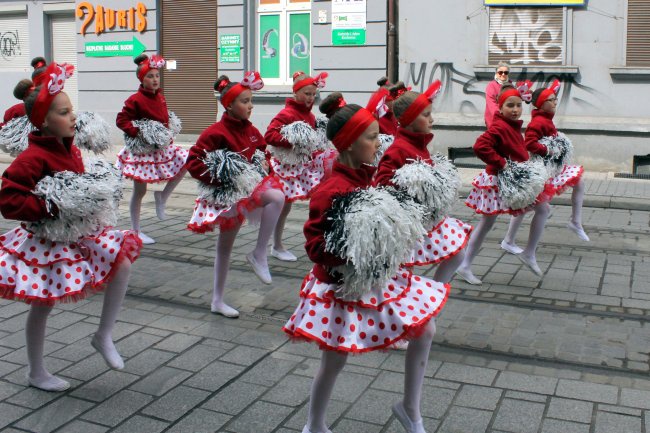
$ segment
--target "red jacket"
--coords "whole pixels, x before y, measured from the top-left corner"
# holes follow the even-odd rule
[[[495,113],[499,111],[497,98],[502,86],[496,79],[492,79],[488,84],[486,88],[485,96],[486,100],[486,104],[484,116],[485,123],[488,128],[491,126]]]
[[[21,117],[26,115],[25,107],[23,102],[14,105],[5,111],[3,120],[3,124],[0,124],[1,128],[5,122],[6,123],[16,118]]]
[[[307,123],[313,128],[315,128],[315,117],[311,111],[312,107],[296,102],[295,99],[290,98],[286,99],[285,108],[280,111],[270,123],[264,136],[267,144],[279,147],[290,148],[294,147],[280,134],[280,129],[284,126],[297,121],[303,121]]]
[[[375,167],[363,166],[356,170],[336,161],[333,165],[331,176],[318,185],[316,193],[312,195],[309,205],[309,217],[304,226],[304,233],[306,240],[305,249],[311,261],[315,263],[314,274],[319,280],[328,283],[335,283],[339,280],[329,273],[330,268],[336,266],[344,264],[346,260],[331,253],[325,252],[325,243],[324,234],[329,225],[326,219],[326,212],[331,206],[335,196],[350,192],[357,188],[364,188],[370,186]]]
[[[125,101],[124,106],[121,112],[117,114],[116,123],[118,127],[131,137],[137,136],[139,129],[132,124],[133,120],[148,119],[160,122],[166,126],[168,126],[169,119],[168,110],[165,98],[162,93],[162,88],[154,93],[147,90],[141,85],[136,93],[132,95]]]
[[[380,133],[384,134],[393,135],[397,134],[398,124],[397,120],[392,111],[388,111],[386,114],[378,119]]]
[[[495,175],[500,170],[505,167],[507,158],[517,162],[523,162],[529,160],[529,154],[526,148],[521,131],[522,124],[521,120],[513,121],[505,119],[501,114],[497,112],[494,117],[491,125],[485,133],[478,137],[473,147],[476,156],[487,164],[486,170],[488,174]]]
[[[218,181],[211,181],[211,176],[206,172],[206,167],[202,160],[205,156],[205,153],[219,149],[227,149],[239,153],[251,162],[254,153],[257,148],[264,152],[266,146],[264,138],[256,127],[248,120],[242,120],[236,119],[224,112],[220,121],[216,122],[205,130],[199,137],[196,143],[191,147],[187,161],[186,166],[191,176],[207,184],[219,185]]]
[[[421,159],[427,162],[431,162],[431,156],[427,146],[433,138],[433,133],[416,133],[408,131],[403,128],[398,128],[395,140],[391,146],[389,146],[379,162],[375,178],[375,184],[380,185],[392,185],[392,179],[396,170],[409,163],[409,160]]]
[[[43,178],[65,170],[83,174],[84,168],[80,150],[72,144],[73,138],[64,139],[64,144],[59,143],[54,137],[42,137],[35,132],[29,135],[29,143],[27,149],[20,153],[2,175],[2,184],[0,188],[0,211],[5,218],[24,221],[37,221],[52,216],[47,212],[44,200],[31,192],[38,182]]]
[[[543,156],[547,156],[547,148],[543,144],[539,143],[539,139],[546,136],[555,136],[558,132],[553,122],[554,113],[548,113],[537,109],[532,111],[532,118],[526,129],[525,136],[525,143],[529,152]]]

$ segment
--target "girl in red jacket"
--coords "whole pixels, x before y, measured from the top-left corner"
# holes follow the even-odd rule
[[[311,129],[315,128],[316,120],[311,111],[319,89],[324,87],[328,74],[324,72],[312,78],[303,72],[296,72],[293,77],[294,81],[293,88],[294,97],[286,99],[285,108],[280,111],[270,123],[264,136],[271,156],[270,163],[273,173],[282,185],[286,197],[286,201],[275,229],[272,250],[272,255],[280,260],[292,262],[297,260],[296,256],[285,248],[282,240],[285,223],[294,201],[307,199],[315,186],[319,184],[325,173],[325,168],[328,164],[328,160],[335,157],[334,153],[318,148],[315,136],[309,137],[309,130],[305,128],[303,137],[299,140],[293,140],[286,134],[287,128],[302,122]]]
[[[433,126],[432,107],[433,99],[440,88],[440,81],[436,81],[425,93],[406,91],[394,101],[394,111],[400,124],[394,142],[385,152],[379,163],[374,182],[379,185],[394,185],[396,174],[401,169],[414,163],[422,162],[439,169],[440,175],[445,161],[433,162],[427,146],[433,138],[431,131]],[[464,249],[468,240],[472,227],[457,219],[448,217],[444,213],[435,220],[426,237],[418,243],[405,266],[439,264],[433,279],[438,282],[449,283],[464,257]],[[451,190],[460,186],[459,179],[454,169],[458,183],[450,182],[443,188]],[[457,197],[454,190],[449,197],[451,206]]]
[[[48,391],[64,391],[70,383],[49,373],[44,365],[43,350],[47,317],[56,302],[75,302],[91,292],[106,288],[99,327],[91,342],[112,369],[122,369],[124,364],[112,341],[112,331],[126,291],[131,263],[137,258],[141,244],[134,232],[115,230],[103,223],[113,224],[117,218],[117,200],[121,194],[119,174],[111,164],[94,161],[84,165],[79,149],[73,144],[76,117],[68,97],[62,90],[66,78],[72,74],[73,66],[53,63],[48,66],[44,79],[39,86],[21,81],[15,91],[24,98],[27,115],[37,130],[29,135],[29,145],[11,164],[3,174],[0,192],[0,210],[5,218],[20,220],[22,225],[0,237],[0,294],[3,298],[21,300],[31,305],[25,328],[29,367],[27,380],[31,386]]]
[[[230,257],[236,236],[245,218],[251,218],[253,209],[261,219],[256,248],[246,256],[257,276],[265,283],[270,284],[271,280],[267,262],[267,245],[285,200],[281,185],[271,176],[262,177],[261,171],[268,172],[268,166],[264,155],[265,145],[264,138],[249,120],[253,108],[251,91],[262,89],[263,83],[257,72],[248,72],[240,83],[231,82],[227,76],[220,76],[215,83],[215,90],[221,94],[221,103],[226,110],[219,121],[205,130],[190,150],[187,167],[191,175],[199,181],[200,196],[197,200],[192,218],[188,226],[190,230],[200,233],[213,230],[216,225],[221,230],[216,245],[216,255],[214,265],[214,281],[211,311],[229,317],[238,317],[238,311],[226,304],[223,299]],[[214,169],[218,167],[236,167],[229,171]]]
[[[349,353],[357,354],[387,348],[406,338],[412,338],[406,352],[404,399],[393,406],[393,411],[408,433],[425,433],[420,412],[421,388],[435,326],[433,318],[443,306],[447,297],[448,286],[401,271],[385,286],[369,291],[357,299],[340,296],[342,281],[336,267],[347,264],[345,259],[327,249],[326,234],[331,227],[331,221],[326,218],[336,199],[357,190],[370,188],[375,170],[372,166],[378,146],[379,127],[374,115],[369,111],[355,104],[342,105],[342,99],[330,96],[323,102],[334,104],[340,109],[328,120],[327,135],[340,153],[334,164],[331,175],[319,185],[309,204],[309,218],[304,227],[306,240],[305,249],[314,266],[303,282],[300,292],[300,304],[283,329],[290,337],[317,343],[322,350],[321,364],[312,384],[308,418],[302,433],[331,433],[326,424],[327,407],[338,375],[345,365]],[[321,105],[321,109],[326,112],[330,111]]]
[[[487,234],[491,229],[499,214],[518,215],[532,208],[535,212],[531,225],[528,243],[525,249],[517,257],[537,275],[543,274],[536,262],[536,250],[551,208],[547,202],[551,196],[548,190],[543,191],[533,205],[523,209],[510,209],[503,200],[497,184],[498,175],[506,166],[508,161],[523,162],[530,158],[521,132],[522,96],[519,90],[510,85],[504,85],[497,99],[499,110],[494,116],[493,121],[488,130],[479,137],[474,145],[474,153],[487,164],[486,169],[473,180],[474,189],[468,194],[465,204],[482,216],[470,239],[463,262],[456,273],[471,284],[481,284],[481,280],[472,273],[471,266]]]
[[[553,121],[557,105],[557,96],[560,86],[559,80],[555,80],[550,87],[534,90],[532,97],[532,103],[535,108],[532,112],[532,118],[526,129],[525,136],[525,145],[531,153],[546,157],[548,153],[548,144],[559,135]],[[552,175],[548,182],[557,195],[561,194],[569,187],[573,188],[571,199],[572,203],[572,215],[567,227],[577,235],[582,241],[589,241],[589,237],[585,232],[582,225],[582,206],[584,194],[583,166],[565,164]],[[502,247],[507,251],[516,254],[522,251],[515,243],[516,234],[524,216],[512,216],[508,231],[502,243]]]
[[[149,183],[167,182],[163,190],[154,192],[154,196],[157,216],[162,221],[165,217],[165,203],[186,172],[184,165],[188,152],[172,144],[173,136],[180,131],[180,125],[176,126],[177,118],[169,111],[160,86],[160,70],[166,62],[162,57],[142,54],[133,60],[137,65],[136,74],[141,84],[137,92],[127,99],[121,112],[117,115],[116,124],[125,134],[126,146],[119,152],[116,166],[121,169],[124,176],[133,180],[133,193],[130,203],[130,213],[133,231],[137,231],[144,244],[151,244],[156,241],[141,232],[140,225],[141,205]],[[164,126],[158,137],[155,132],[150,134],[150,123],[145,120],[158,122]],[[167,128],[176,130],[171,133]]]

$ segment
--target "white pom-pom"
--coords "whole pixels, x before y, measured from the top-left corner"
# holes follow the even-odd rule
[[[297,121],[282,127],[280,133],[293,147],[289,149],[276,146],[269,146],[269,150],[274,157],[283,164],[292,165],[297,165],[305,163],[312,159],[312,154],[319,150],[319,141],[315,131],[308,123],[301,121]]]
[[[182,124],[181,120],[174,112],[170,111],[168,111],[169,119],[168,124],[169,128],[172,132],[173,136],[175,137],[181,132],[182,128]]]
[[[118,207],[122,194],[121,173],[111,164],[105,161],[97,159],[89,159],[84,162],[86,172],[81,174],[68,171],[58,172],[51,176],[45,177],[38,182],[33,193],[44,199],[49,209],[54,204],[58,210],[58,214],[55,218],[42,220],[38,222],[27,223],[28,229],[36,235],[53,241],[68,242],[73,242],[82,237],[90,235],[103,228],[116,225],[119,216]]]
[[[36,129],[31,123],[26,115],[11,120],[4,125],[0,131],[0,149],[14,157],[16,156],[26,149],[28,145],[28,134]]]
[[[95,113],[91,112],[82,111],[77,113],[76,126],[75,145],[81,148],[91,151],[96,154],[101,154],[110,148],[110,128],[108,124],[102,117]]]
[[[248,162],[244,157],[237,153],[224,149],[220,149],[212,152],[206,152],[206,156],[203,160],[206,166],[206,170],[203,174],[208,173],[213,181],[219,181],[219,185],[210,185],[199,182],[199,198],[203,199],[212,204],[216,204],[226,206],[230,206],[251,195],[254,189],[262,179],[262,175],[258,169],[254,164]]]
[[[328,118],[323,116],[316,119],[315,127],[316,149],[323,151],[335,148],[334,147],[330,140],[327,139],[326,132],[327,127],[329,120]]]
[[[426,219],[437,222],[449,214],[458,196],[458,191],[461,185],[460,177],[456,168],[447,158],[437,153],[432,159],[432,164],[419,160],[411,162],[396,170],[393,179],[393,183],[426,208]]]
[[[554,136],[546,136],[541,138],[539,142],[547,147],[548,151],[548,156],[543,157],[544,163],[548,171],[550,177],[554,177],[560,174],[563,170],[565,165],[570,164],[572,161],[574,149],[571,140],[564,134],[559,132]]]
[[[347,299],[357,299],[369,291],[382,286],[394,275],[415,244],[427,232],[422,223],[424,208],[405,194],[390,188],[370,188],[357,190],[334,199],[332,206],[327,213],[327,219],[331,225],[325,234],[325,250],[347,260],[347,265],[335,267],[334,271],[342,274],[343,283],[337,291],[337,296]]]
[[[140,129],[137,137],[131,137],[125,134],[125,146],[131,153],[140,155],[155,152],[164,149],[172,143],[173,139],[173,134],[171,130],[167,128],[160,122],[148,119],[134,120],[132,125]]]
[[[394,136],[387,134],[379,134],[378,138],[379,140],[379,147],[375,155],[375,160],[373,164],[374,166],[378,166],[379,162],[388,148],[394,141]]]
[[[538,196],[543,190],[548,177],[547,171],[540,158],[523,162],[515,162],[509,161],[506,167],[498,173],[498,182],[499,194],[505,205],[514,210],[518,210],[523,209],[534,204]]]

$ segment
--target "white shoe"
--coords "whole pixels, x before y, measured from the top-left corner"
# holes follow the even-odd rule
[[[221,303],[216,305],[214,303],[211,307],[211,312],[215,314],[219,314],[229,318],[239,318],[239,312],[235,309],[231,307],[224,303]]]
[[[143,244],[146,245],[154,244],[155,242],[156,241],[152,238],[141,232],[138,232],[138,235]]]
[[[574,232],[580,239],[586,242],[590,242],[590,239],[583,229],[583,227],[577,225],[573,222],[571,220],[568,224],[567,222],[567,228]]]
[[[534,273],[538,276],[542,276],[543,274],[536,261],[536,259],[528,257],[522,254],[517,254],[516,257],[524,264]]]
[[[315,432],[310,431],[306,425],[305,425],[302,431],[302,433],[320,433],[322,432],[318,432],[314,431]],[[323,433],[333,433],[328,429],[326,429]]]
[[[390,347],[391,349],[396,350],[407,350],[409,344],[408,340],[403,339],[396,342],[392,345]]]
[[[474,285],[481,285],[482,283],[483,282],[472,273],[471,269],[465,269],[459,268],[455,271],[457,275],[468,283]]]
[[[112,341],[111,340],[110,345],[106,343],[101,343],[94,335],[91,340],[91,344],[102,356],[109,367],[116,370],[122,370],[124,367],[124,362],[123,360],[117,351]]]
[[[70,383],[53,375],[49,375],[48,377],[40,379],[35,379],[27,375],[28,385],[41,390],[52,392],[61,392],[66,390],[70,388]]]
[[[511,254],[519,254],[523,252],[523,251],[524,250],[515,244],[506,243],[505,239],[500,244],[501,248]]]
[[[402,424],[407,433],[427,433],[424,429],[423,423],[423,419],[421,417],[418,421],[414,422],[410,419],[403,406],[403,402],[398,402],[392,406],[392,412],[396,417],[398,421]]]
[[[165,209],[166,203],[162,201],[162,192],[160,191],[155,191],[154,194],[154,198],[155,204],[156,214],[160,221],[161,220],[165,220],[166,218]]]
[[[266,269],[260,265],[255,259],[252,252],[246,255],[246,259],[253,269],[253,270],[256,275],[263,283],[268,284],[272,284],[272,278],[267,266]]]
[[[290,251],[286,250],[281,251],[274,248],[272,248],[271,253],[272,256],[282,261],[290,262],[294,262],[297,261],[297,257],[293,254]]]

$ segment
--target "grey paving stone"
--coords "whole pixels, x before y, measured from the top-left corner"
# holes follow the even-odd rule
[[[65,396],[47,405],[36,411],[16,424],[16,427],[32,432],[47,433],[55,430],[61,426],[76,418],[82,413],[89,409],[93,405],[89,402],[66,396]]]
[[[195,372],[200,370],[224,354],[228,350],[222,347],[215,347],[204,344],[200,344],[191,348],[167,364],[168,366]]]
[[[614,386],[608,385],[589,383],[571,380],[560,379],[557,386],[556,395],[560,397],[574,398],[577,399],[582,400],[616,404],[618,399],[618,388]]]
[[[157,369],[176,355],[172,353],[153,349],[148,349],[129,359],[125,363],[125,367],[123,371],[139,375],[145,375]]]
[[[504,371],[499,374],[499,375],[494,386],[498,387],[526,392],[553,395],[557,383],[557,379],[545,377],[533,376],[514,372]]]
[[[258,385],[247,383],[241,381],[237,381],[232,383],[222,390],[217,394],[204,403],[201,407],[206,409],[231,415],[235,415],[241,412],[255,401],[269,389],[265,387]]]
[[[183,370],[162,366],[154,371],[149,375],[130,386],[132,390],[155,396],[161,396],[185,380],[193,374]]]
[[[287,407],[266,402],[257,401],[244,412],[234,420],[227,425],[227,430],[236,433],[248,433],[252,432],[259,433],[269,433],[276,429],[291,413],[292,409]]]
[[[545,404],[542,404],[508,399],[504,399],[499,407],[493,426],[493,428],[520,433],[537,433],[543,416]]]
[[[221,431],[221,427],[227,423],[231,418],[230,416],[221,413],[217,413],[201,409],[195,409],[166,432],[169,433],[212,433]]]
[[[186,333],[195,329],[203,325],[205,322],[201,320],[188,319],[183,317],[168,315],[169,316],[164,316],[153,322],[148,325],[151,327],[158,328],[175,332]]]
[[[83,415],[82,418],[88,421],[112,427],[114,427],[129,418],[154,399],[151,396],[128,390],[123,390],[97,405],[91,410]]]
[[[443,364],[436,373],[435,377],[439,379],[445,379],[464,383],[490,386],[497,374],[497,370],[490,369],[479,367],[473,367],[449,362]]]
[[[61,372],[62,375],[84,381],[87,381],[109,370],[109,368],[101,356],[95,352],[94,354],[80,361],[73,364]]]
[[[463,385],[454,402],[454,405],[489,410],[495,410],[499,400],[503,391],[499,389],[472,385]]]
[[[170,425],[162,421],[140,416],[136,416],[129,419],[123,424],[112,430],[112,433],[159,433],[166,429]]]
[[[95,333],[97,329],[96,325],[83,322],[79,322],[62,329],[47,336],[47,339],[64,344],[69,344]]]
[[[202,402],[209,396],[208,392],[185,386],[178,386],[151,404],[142,411],[143,413],[151,416],[169,421],[174,421],[187,413]]]
[[[645,391],[623,388],[621,391],[620,405],[627,406],[645,409],[650,409],[650,391]]]
[[[130,358],[145,350],[162,339],[161,337],[141,332],[136,332],[117,342],[116,347],[121,356],[126,358]]]
[[[343,401],[351,403],[357,400],[362,393],[368,388],[373,380],[373,377],[350,372],[345,370],[339,374],[333,392],[337,399]]]
[[[31,411],[27,408],[18,406],[10,404],[4,402],[0,402],[0,414],[3,414],[0,417],[0,429],[10,424],[24,416],[28,414]]]
[[[617,413],[627,415],[631,415],[641,417],[642,415],[642,410],[634,408],[619,406],[610,405],[602,404],[598,404],[598,411]]]
[[[598,412],[596,416],[595,427],[594,433],[624,433],[641,432],[641,419],[642,418],[605,412]]]
[[[486,433],[493,412],[461,407],[453,406],[443,421],[437,433]]]
[[[67,433],[104,433],[108,431],[108,427],[101,426],[93,423],[77,420],[76,420],[62,427],[59,431]]]
[[[506,391],[505,397],[510,398],[516,400],[524,400],[534,402],[542,403],[546,403],[547,397],[546,395],[540,394],[529,393],[516,391]]]
[[[268,350],[273,350],[288,342],[286,335],[283,333],[278,332],[271,334],[269,332],[265,332],[255,329],[257,330],[248,330],[232,339],[232,342],[260,348]]]
[[[309,399],[309,395],[311,387],[312,380],[304,376],[288,375],[277,384],[270,389],[267,393],[262,396],[263,400],[288,406],[298,406]]]
[[[189,332],[189,334],[225,341],[230,341],[242,333],[246,331],[246,328],[237,326],[232,326],[216,321],[214,322],[208,322]]]
[[[348,408],[350,404],[335,400],[330,400],[327,409],[326,422],[330,427],[335,425],[337,421]],[[301,432],[308,419],[308,410],[309,404],[307,403],[301,407],[299,411],[294,414],[288,421],[283,424],[283,426]]]
[[[4,381],[0,381],[0,401],[7,399],[16,394],[26,389],[25,386],[15,384]]]
[[[279,358],[276,353],[271,353],[269,356],[263,359],[253,367],[247,370],[245,374],[241,378],[241,380],[252,383],[268,386],[274,385],[299,364],[301,358],[287,359]]]
[[[541,433],[589,433],[590,429],[589,424],[581,424],[567,421],[563,421],[551,419],[545,419],[542,428]]]
[[[244,367],[218,361],[215,361],[202,370],[185,381],[186,385],[209,391],[216,391],[226,384],[244,370]]]
[[[186,351],[188,348],[201,341],[201,337],[183,334],[173,334],[168,337],[154,346],[156,349],[169,351],[179,353]]]
[[[351,419],[343,419],[333,427],[335,430],[343,432],[368,433],[381,433],[383,426],[375,424],[371,424],[366,422],[362,422]]]
[[[96,353],[96,350],[91,346],[90,342],[90,338],[84,338],[73,343],[65,346],[51,353],[50,356],[74,362],[77,362],[91,355]]]
[[[247,346],[237,346],[221,357],[220,360],[226,362],[247,366],[251,365],[258,361],[269,353],[269,351],[265,349],[261,349]]]
[[[393,393],[378,390],[370,389],[361,395],[361,396],[353,405],[347,413],[346,417],[356,420],[374,423],[382,425],[386,424],[391,415],[391,406],[401,398],[401,394]]]
[[[423,423],[424,427],[427,432],[436,432],[440,424],[440,421],[430,418],[423,417]],[[404,428],[398,420],[395,417],[390,423],[384,433],[404,433]]]
[[[70,394],[74,397],[100,402],[122,389],[127,387],[140,378],[138,376],[120,371],[111,370],[77,388]]]
[[[20,392],[5,401],[15,405],[26,407],[32,409],[36,409],[61,396],[56,393],[47,392],[31,387],[27,387]],[[6,384],[3,383],[0,387],[1,390]],[[9,384],[6,385],[11,388]]]

